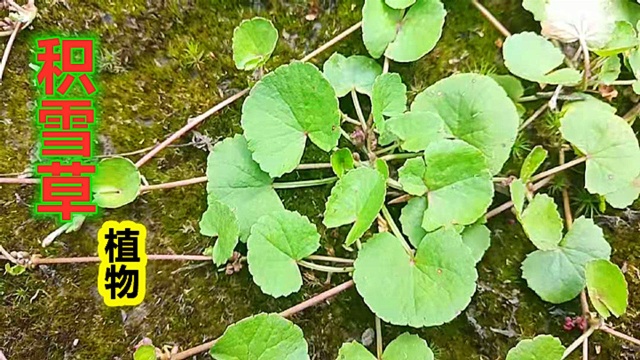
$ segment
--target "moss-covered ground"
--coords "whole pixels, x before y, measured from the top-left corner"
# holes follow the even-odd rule
[[[20,172],[29,166],[36,138],[32,114],[37,95],[31,85],[34,74],[30,67],[32,34],[93,32],[101,39],[100,120],[97,148],[102,153],[121,153],[153,145],[222,99],[245,87],[252,76],[236,70],[231,57],[231,33],[240,20],[258,15],[272,19],[281,34],[270,68],[303,56],[359,20],[362,1],[304,0],[150,0],[39,0],[40,14],[32,29],[21,33],[13,50],[0,91],[0,173]],[[44,267],[17,277],[0,274],[0,350],[11,360],[52,359],[130,359],[134,345],[144,337],[152,338],[156,345],[177,344],[186,349],[219,336],[229,324],[255,313],[280,311],[329,287],[321,274],[306,273],[302,292],[280,300],[263,295],[253,283],[246,268],[230,277],[210,266],[195,267],[191,264],[149,262],[146,300],[135,308],[106,308],[96,289],[97,265],[63,265]],[[436,351],[438,360],[504,359],[506,352],[521,338],[547,332],[559,336],[567,344],[580,334],[562,330],[563,318],[580,312],[578,300],[557,307],[541,301],[526,285],[520,274],[520,263],[533,248],[510,213],[491,219],[492,245],[479,266],[479,285],[471,305],[450,324],[421,330],[384,325],[386,343],[405,330],[420,334]],[[10,250],[23,250],[48,256],[88,256],[96,254],[96,232],[103,220],[131,220],[145,224],[148,230],[147,253],[201,253],[211,242],[197,232],[197,222],[206,205],[204,184],[180,188],[152,192],[117,210],[104,212],[101,218],[90,220],[77,232],[61,236],[52,246],[42,250],[39,242],[57,226],[53,221],[33,219],[30,206],[35,190],[33,186],[0,185],[0,244]],[[442,40],[431,54],[411,65],[392,64],[391,71],[400,72],[413,93],[457,71],[503,71],[499,47],[500,36],[466,0],[444,1],[449,13]],[[333,299],[292,318],[304,330],[313,359],[334,359],[342,342],[360,339],[364,331],[374,326],[374,317],[353,288]],[[626,267],[632,301],[627,315],[612,322],[620,329],[640,338],[640,222],[633,212],[599,218],[613,249],[613,261]],[[141,169],[149,182],[158,183],[203,176],[207,152],[192,146],[167,149]],[[325,251],[349,256],[339,245],[345,231],[327,231],[320,221],[330,186],[320,188],[280,191],[285,206],[306,215],[319,226]],[[196,130],[214,140],[239,133],[240,101],[201,124]],[[486,5],[514,32],[538,26],[516,0],[490,0]],[[640,350],[601,334],[595,336],[592,349],[594,359],[635,359]],[[366,54],[359,31],[313,61],[319,64],[334,51],[350,54]],[[306,152],[304,161],[327,161],[329,156],[313,148]],[[330,175],[323,171],[288,175],[286,180]],[[496,204],[507,200],[504,196],[496,195]],[[336,275],[333,285],[347,279]],[[190,133],[180,143],[192,141]],[[312,21],[305,17],[318,14]]]

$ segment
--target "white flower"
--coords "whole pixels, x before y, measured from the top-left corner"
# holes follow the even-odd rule
[[[581,40],[585,42],[590,49],[597,49],[606,45],[610,38],[615,26],[615,20],[610,0],[547,0],[545,11],[545,19],[541,22],[542,30],[542,34],[546,37],[558,40],[565,43],[569,43]]]

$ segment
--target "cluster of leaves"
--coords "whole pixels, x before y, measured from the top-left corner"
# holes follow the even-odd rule
[[[623,62],[636,78],[640,66],[638,54],[640,42],[635,25],[640,18],[640,8],[635,2],[592,0],[576,5],[566,1],[542,0],[523,0],[523,6],[534,14],[536,20],[541,21],[542,36],[529,32],[512,35],[505,41],[503,51],[506,66],[516,76],[536,83],[575,86],[582,82],[583,87],[614,84],[620,75]],[[537,168],[546,158],[546,151],[534,149],[523,165],[521,178],[510,184],[511,194],[518,220],[537,250],[528,255],[522,266],[523,275],[529,286],[545,301],[560,303],[573,299],[586,287],[591,303],[602,319],[626,313],[628,298],[627,284],[621,269],[609,261],[611,250],[600,229],[590,219],[578,217],[563,237],[563,223],[553,199],[543,194],[533,195],[526,186],[532,166]],[[633,203],[640,195],[640,149],[634,132],[626,121],[616,115],[616,109],[589,96],[582,96],[586,101],[566,104],[560,114],[560,132],[563,138],[570,143],[577,154],[586,158],[585,187],[590,193],[599,195],[615,208],[623,208]],[[567,356],[565,348],[558,339],[548,335],[540,335],[533,339],[522,341],[508,353],[507,360],[528,359],[561,360]],[[569,60],[565,59],[565,53],[548,39],[569,43],[578,42],[586,62],[582,73]],[[599,73],[592,77],[588,77],[591,68],[589,62],[590,51],[598,55],[593,68],[599,68]],[[637,80],[632,87],[637,94],[640,90]],[[557,70],[564,62],[571,66]]]
[[[309,63],[295,62],[278,67],[257,82],[242,105],[242,133],[215,144],[207,160],[207,209],[200,222],[200,233],[216,239],[211,252],[214,263],[221,266],[231,257],[239,241],[247,244],[247,262],[254,281],[265,294],[280,298],[297,291],[303,286],[299,263],[320,249],[320,236],[315,225],[299,213],[285,208],[277,193],[275,179],[296,170],[309,141],[329,154],[337,180],[326,203],[323,222],[327,229],[350,225],[344,245],[359,244],[352,275],[358,292],[375,315],[390,324],[418,327],[437,326],[451,321],[466,308],[476,290],[477,265],[490,245],[490,230],[484,225],[486,212],[494,197],[493,176],[499,173],[508,159],[518,135],[521,108],[517,103],[524,93],[520,80],[508,75],[455,74],[428,87],[407,104],[406,86],[398,74],[384,72],[377,57],[404,63],[417,60],[433,49],[440,37],[446,13],[440,0],[366,0],[363,9],[363,39],[370,56],[332,54],[321,70]],[[563,236],[563,223],[553,199],[545,194],[532,195],[532,179],[547,157],[547,150],[536,146],[524,161],[519,178],[511,182],[510,190],[517,217],[536,249],[522,264],[523,278],[542,299],[556,304],[572,300],[586,287],[593,305],[602,317],[623,315],[627,306],[627,286],[620,269],[608,260],[612,249],[591,219],[579,217]],[[571,144],[577,156],[586,158],[585,189],[619,208],[630,205],[640,194],[640,147],[631,126],[604,102],[585,96],[586,101],[565,104],[561,112],[560,137]],[[559,15],[561,1],[525,0],[523,5],[542,21],[543,35],[566,42],[575,41],[603,56],[600,75],[586,82],[607,83],[602,72],[615,73],[614,61],[622,52],[633,70],[638,42],[631,15],[639,12],[622,9],[595,20],[612,22],[595,29],[578,27],[579,16]],[[210,352],[214,359],[308,359],[307,346],[299,327],[276,315],[261,314],[231,325]],[[545,37],[527,31],[508,37],[503,46],[505,65],[514,75],[532,82],[572,87],[580,84],[587,69],[561,68],[566,54]],[[391,179],[389,165],[370,151],[355,158],[349,148],[337,148],[345,118],[337,100],[349,93],[356,102],[359,94],[366,96],[371,104],[368,119],[359,113],[362,129],[380,145],[391,145],[405,152],[401,158],[408,158],[397,171],[398,180]],[[233,36],[234,61],[240,70],[262,69],[275,49],[278,33],[269,20],[256,18],[240,23]],[[108,181],[98,182],[99,200],[104,207],[117,207],[134,200],[140,185],[140,174],[121,158],[100,165],[109,169]],[[546,335],[522,342],[508,353],[507,359],[560,359],[565,349],[558,340]],[[390,343],[381,358],[386,360],[434,358],[425,341],[406,333]],[[411,195],[411,200],[401,209],[401,232],[384,205],[389,184]],[[340,348],[340,360],[375,359],[361,344],[349,343]],[[394,234],[385,231],[363,238],[381,212]],[[592,0],[590,10],[601,2]]]

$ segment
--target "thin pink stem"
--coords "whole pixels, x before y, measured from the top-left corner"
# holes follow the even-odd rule
[[[504,37],[508,37],[512,35],[506,28],[492,13],[476,0],[472,0],[472,3],[482,14]]]
[[[35,256],[32,260],[33,265],[71,264],[84,263],[91,263],[100,262],[100,257],[79,257],[57,258],[42,258]],[[211,256],[203,255],[191,255],[157,254],[146,255],[148,260],[157,261],[212,261]],[[0,260],[10,260],[12,259],[5,255],[0,257]]]
[[[189,179],[166,183],[151,185],[141,186],[140,192],[146,192],[151,190],[162,189],[166,189],[184,186],[200,183],[207,182],[207,176],[198,177]]]
[[[0,178],[0,184],[36,184],[40,182],[40,180],[36,178]]]

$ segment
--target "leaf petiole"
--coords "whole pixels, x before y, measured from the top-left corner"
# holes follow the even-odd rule
[[[329,178],[297,181],[291,182],[273,183],[273,189],[291,189],[307,187],[318,186],[329,184],[333,183],[339,179],[336,177],[331,177]]]
[[[565,351],[561,359],[561,360],[566,358],[584,342],[587,338],[593,334],[593,332],[598,328],[592,326],[572,343]]]
[[[399,181],[390,178],[388,179],[387,180],[387,185],[392,188],[399,190],[404,191],[403,187],[402,186],[399,182]]]
[[[306,259],[311,260],[330,262],[337,263],[342,263],[353,264],[355,260],[351,259],[334,257],[330,256],[318,255],[313,255],[306,257]]]
[[[412,158],[419,157],[423,155],[422,153],[401,153],[397,154],[392,154],[383,156],[378,159],[380,159],[385,161],[396,160],[407,159]]]
[[[366,120],[363,113],[361,106],[358,99],[357,94],[355,89],[351,89],[351,95],[356,112],[357,115],[363,130],[366,134],[368,128],[367,127]]]
[[[321,265],[309,262],[302,260],[298,260],[298,265],[314,270],[319,271],[330,273],[349,273],[354,271],[354,267],[336,267]]]
[[[382,334],[382,330],[381,321],[379,317],[375,316],[376,338],[376,348],[377,358],[378,360],[382,359],[383,347]]]
[[[301,164],[296,167],[296,170],[307,170],[324,169],[328,169],[332,167],[330,163],[308,163],[306,164]]]
[[[396,224],[393,219],[386,206],[383,205],[382,212],[383,216],[389,225],[392,231],[395,236],[401,243],[406,252],[413,258],[413,250],[407,242]]]
[[[588,157],[584,156],[575,159],[566,163],[553,168],[538,174],[532,177],[530,181],[533,182],[547,177],[567,169],[586,161]]]
[[[601,325],[599,329],[600,330],[614,336],[619,338],[630,342],[636,345],[640,345],[640,340],[625,334],[617,331],[605,325]]]

